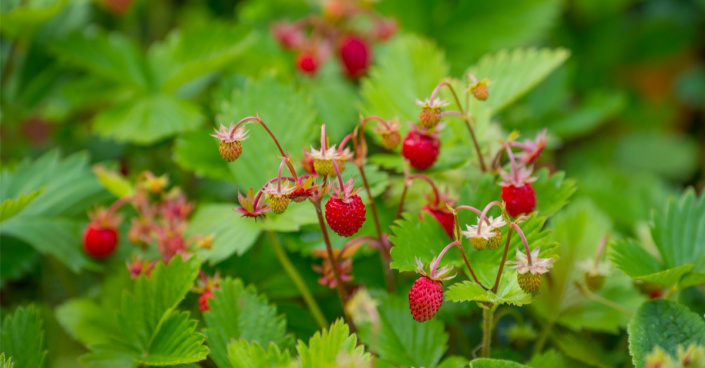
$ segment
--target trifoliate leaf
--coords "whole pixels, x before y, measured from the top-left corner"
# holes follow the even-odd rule
[[[667,286],[675,286],[682,288],[705,282],[705,196],[697,197],[692,189],[686,191],[678,201],[671,199],[664,211],[655,212],[653,218],[652,235],[662,261],[650,254],[638,243],[632,240],[623,240],[615,242],[611,253],[612,259],[616,266],[630,277]]]
[[[236,122],[246,117],[259,115],[270,130],[277,138],[283,150],[291,152],[296,157],[315,140],[320,137],[320,132],[313,128],[316,116],[312,101],[306,93],[296,90],[293,86],[282,84],[269,74],[257,80],[248,79],[242,89],[234,90],[229,100],[223,101],[217,119],[218,123],[228,125],[232,122]],[[228,165],[238,184],[245,189],[252,187],[257,190],[268,180],[277,176],[281,154],[268,132],[256,123],[246,125],[250,136],[242,143],[243,151],[239,158]],[[212,150],[218,151],[218,141],[212,138]],[[284,168],[284,175],[290,175]]]
[[[214,297],[208,302],[210,310],[204,313],[204,317],[207,327],[204,331],[211,351],[211,357],[220,368],[229,367],[227,343],[234,339],[242,339],[268,346],[270,342],[282,347],[289,342],[285,333],[286,327],[286,322],[282,316],[277,316],[277,311],[275,306],[270,305],[265,297],[258,294],[254,287],[245,288],[241,281],[228,278],[221,282],[219,289],[214,290]]]
[[[522,364],[507,360],[492,359],[486,358],[479,358],[471,361],[469,367],[474,368],[521,368],[528,367]]]
[[[296,347],[299,354],[300,367],[305,368],[320,368],[333,366],[340,367],[358,367],[370,365],[371,358],[370,354],[365,352],[364,346],[357,346],[357,339],[355,334],[351,335],[348,326],[340,319],[331,325],[330,329],[317,332],[314,336],[310,338],[307,345],[301,340],[299,340]]]
[[[568,58],[569,52],[564,49],[539,49],[529,48],[527,49],[516,49],[509,51],[505,50],[485,56],[467,70],[466,73],[472,73],[479,79],[488,78],[492,83],[489,88],[490,97],[484,102],[479,102],[473,99],[471,105],[470,111],[475,111],[480,104],[485,104],[492,109],[493,114],[497,113],[533,88]]]
[[[164,94],[154,94],[117,104],[98,113],[94,119],[94,129],[101,136],[123,142],[128,142],[140,145],[149,145],[177,134],[194,130],[202,124],[204,117],[197,105],[189,101]]]
[[[15,198],[10,198],[4,199],[2,203],[0,203],[0,223],[12,217],[20,212],[43,192],[43,188],[39,189],[28,193],[22,193],[19,197]]]
[[[361,340],[374,352],[378,354],[379,358],[396,366],[436,367],[440,359],[447,349],[448,335],[444,330],[443,323],[436,319],[421,323],[414,321],[409,310],[409,302],[399,297],[381,293],[377,310],[379,317],[378,325],[369,322],[363,323],[356,322]]]
[[[3,222],[0,230],[3,234],[20,240],[32,246],[39,252],[52,255],[72,270],[77,271],[89,265],[89,261],[78,246],[81,242],[80,237],[80,225],[86,221],[85,212],[88,206],[107,198],[108,194],[100,185],[88,166],[88,157],[84,154],[75,154],[62,159],[57,151],[51,151],[33,162],[25,161],[12,170],[3,170],[0,177],[3,184],[0,188],[0,201],[4,202],[9,199],[20,197],[24,193],[31,193],[44,189],[16,215]]]
[[[17,308],[14,313],[6,315],[3,321],[0,333],[0,351],[7,355],[7,359],[11,359],[19,367],[42,367],[46,354],[44,343],[44,335],[42,318],[38,309],[33,306]]]
[[[197,322],[189,319],[189,313],[174,310],[192,286],[201,265],[194,256],[186,260],[176,256],[166,266],[161,262],[156,265],[149,276],[142,274],[136,280],[132,291],[123,294],[120,309],[117,313],[117,318],[120,334],[116,336],[109,336],[110,342],[96,344],[89,347],[93,352],[81,358],[81,362],[92,367],[113,366],[119,367],[140,364],[161,366],[192,363],[205,359],[209,351],[203,344],[206,337],[196,332]]]
[[[569,202],[568,200],[576,190],[576,181],[573,179],[565,179],[565,172],[557,172],[551,175],[548,169],[544,168],[536,172],[533,176],[538,179],[531,184],[535,190],[537,202],[536,211],[539,215],[548,217],[554,214]]]
[[[482,302],[489,302],[495,304],[510,304],[520,306],[532,302],[532,295],[525,292],[520,288],[517,280],[516,271],[505,267],[496,295],[490,290],[485,290],[479,285],[472,281],[457,282],[448,287],[447,295],[447,300],[457,302],[465,302],[469,301]],[[484,285],[491,289],[493,284],[488,284]]]
[[[362,110],[365,116],[376,115],[386,119],[398,116],[402,125],[402,131],[408,131],[405,122],[417,120],[420,108],[414,104],[417,99],[423,100],[429,96],[437,84],[444,78],[448,76],[449,69],[441,50],[431,41],[411,35],[402,35],[395,38],[384,52],[376,57],[376,63],[371,69],[367,78],[363,79],[361,84]]]
[[[676,349],[679,344],[686,347],[692,344],[701,344],[705,339],[705,322],[702,316],[695,314],[686,307],[678,303],[666,300],[656,299],[644,303],[633,317],[628,327],[629,337],[629,347],[633,360],[634,365],[641,368],[646,364],[645,356],[657,346],[661,347],[670,355],[676,355]]]
[[[290,362],[289,350],[280,351],[279,347],[273,343],[269,343],[266,351],[257,341],[251,343],[244,339],[241,339],[228,344],[227,349],[229,362],[233,368],[242,368],[257,367],[268,368],[287,367]]]

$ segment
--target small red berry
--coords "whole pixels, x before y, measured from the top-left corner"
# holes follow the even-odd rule
[[[211,289],[205,289],[198,299],[199,308],[201,312],[209,311],[210,310],[208,302],[208,299],[215,297]]]
[[[330,227],[340,236],[349,237],[355,234],[361,227],[366,219],[366,210],[361,198],[357,195],[351,195],[347,203],[341,198],[331,197],[325,205],[325,217]]]
[[[424,170],[432,166],[435,162],[439,154],[441,144],[436,134],[430,134],[421,132],[413,128],[408,134],[404,140],[402,150],[402,155],[410,162],[411,166],[418,170]]]
[[[536,197],[534,189],[530,183],[526,182],[523,186],[518,187],[511,185],[503,186],[502,189],[501,198],[505,203],[506,209],[510,216],[516,217],[522,214],[528,214],[534,211],[536,204]]]
[[[417,322],[424,322],[431,319],[439,310],[443,302],[443,291],[441,281],[435,281],[425,275],[416,280],[409,293],[409,303],[412,316]]]
[[[435,217],[442,226],[449,237],[453,238],[454,228],[455,224],[455,220],[453,214],[446,210],[438,209],[434,209],[427,205],[422,208],[422,211],[429,213]],[[423,218],[421,212],[418,217]]]
[[[318,61],[316,57],[312,54],[307,52],[301,52],[297,57],[296,61],[296,65],[299,71],[304,74],[309,75],[314,75],[318,68]]]
[[[339,55],[347,76],[353,79],[358,79],[366,73],[370,65],[371,59],[371,51],[369,46],[364,39],[354,36],[349,36],[344,38],[340,44]]]
[[[92,257],[98,259],[104,259],[111,255],[117,247],[118,239],[118,233],[116,229],[112,228],[107,228],[101,227],[95,224],[89,224],[86,228],[83,234],[83,246],[86,253]]]

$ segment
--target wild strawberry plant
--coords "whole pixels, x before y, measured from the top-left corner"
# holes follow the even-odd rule
[[[594,75],[604,57],[587,59],[590,51],[567,37],[574,25],[559,28],[543,48],[528,47],[544,29],[559,12],[553,0],[417,5],[399,1],[328,0],[315,9],[289,2],[244,2],[237,6],[238,23],[210,12],[217,2],[177,5],[180,28],[162,25],[171,16],[138,1],[30,3],[3,5],[0,31],[12,44],[2,48],[3,114],[10,137],[2,142],[28,158],[3,161],[0,190],[1,292],[0,366],[7,367],[149,367],[364,367],[373,366],[438,367],[558,367],[577,366],[698,367],[705,364],[705,325],[700,308],[705,280],[705,198],[694,189],[680,190],[674,183],[691,183],[697,160],[692,139],[630,130],[659,114],[608,90],[614,82]],[[21,150],[23,136],[38,146],[47,136],[69,154],[56,149]],[[599,125],[620,118],[618,112],[640,121],[613,129]]]

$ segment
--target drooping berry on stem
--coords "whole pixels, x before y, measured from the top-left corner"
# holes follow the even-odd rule
[[[418,170],[425,170],[432,166],[435,162],[439,154],[441,144],[437,133],[428,133],[427,131],[414,127],[410,131],[404,140],[402,150],[402,155],[410,162],[411,166]]]

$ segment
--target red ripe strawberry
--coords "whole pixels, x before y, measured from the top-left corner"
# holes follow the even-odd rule
[[[371,61],[371,51],[369,46],[365,40],[356,36],[347,36],[341,41],[339,51],[340,60],[341,60],[347,76],[353,79],[358,79],[366,73]]]
[[[455,222],[453,214],[446,210],[441,209],[437,209],[431,208],[428,204],[422,208],[422,211],[429,213],[435,217],[445,230],[449,237],[453,237]],[[419,217],[422,218],[422,214],[420,212]]]
[[[296,65],[299,71],[304,74],[309,75],[314,75],[318,68],[318,61],[316,57],[312,54],[307,52],[301,52],[296,59]]]
[[[102,227],[91,222],[86,228],[83,234],[83,247],[87,254],[96,259],[103,259],[111,255],[116,248],[118,241],[118,233],[115,228],[107,227]]]
[[[366,218],[366,209],[359,196],[355,193],[360,189],[354,190],[354,183],[351,178],[342,188],[334,185],[331,197],[325,205],[325,218],[331,228],[340,236],[349,237],[355,234],[362,226]]]
[[[417,322],[424,322],[431,319],[439,310],[443,302],[443,291],[441,281],[435,281],[426,276],[421,276],[413,285],[409,293],[409,303],[412,316]]]
[[[205,289],[198,299],[199,308],[201,312],[209,311],[210,309],[208,303],[208,299],[215,297],[211,289]]]
[[[536,204],[536,197],[534,189],[530,183],[527,182],[520,186],[519,187],[512,185],[503,186],[501,196],[506,205],[506,209],[510,216],[516,217],[522,214],[528,214],[534,211]]]
[[[404,140],[402,150],[402,155],[410,162],[411,166],[418,170],[424,170],[432,166],[435,162],[439,154],[441,144],[436,133],[429,133],[412,128]]]

